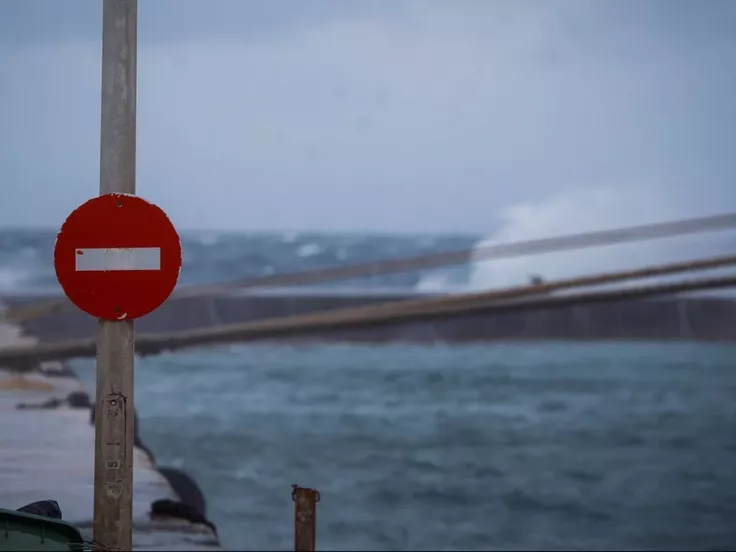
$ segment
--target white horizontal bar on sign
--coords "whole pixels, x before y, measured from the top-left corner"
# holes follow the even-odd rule
[[[160,248],[101,248],[85,249],[81,248],[76,250],[76,262],[75,267],[76,271],[132,271],[161,270]]]

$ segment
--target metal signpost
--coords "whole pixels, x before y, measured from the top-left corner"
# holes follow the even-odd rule
[[[99,319],[97,353],[93,537],[97,546],[107,550],[132,550],[132,504],[134,421],[134,319],[150,312],[163,303],[175,287],[181,265],[181,244],[175,229],[161,209],[135,196],[136,148],[137,0],[103,0],[100,196],[86,202],[67,218],[57,239],[54,256],[57,277],[66,295],[78,308]]]
[[[100,319],[98,331],[95,437],[94,500],[93,537],[97,544],[119,550],[132,550],[132,507],[134,416],[134,329],[133,320],[108,321]],[[100,169],[100,195],[115,192],[135,194],[136,156],[137,36],[137,0],[103,0],[101,124]]]

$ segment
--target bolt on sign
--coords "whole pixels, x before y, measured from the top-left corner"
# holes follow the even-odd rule
[[[104,320],[132,320],[148,314],[163,304],[175,288],[182,264],[181,242],[177,232],[165,212],[155,205],[137,196],[113,192],[90,199],[71,213],[62,226],[55,245],[54,262],[57,279],[71,302],[86,313]]]

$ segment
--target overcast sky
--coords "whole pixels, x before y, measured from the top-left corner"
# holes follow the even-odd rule
[[[162,206],[180,228],[489,232],[502,216],[541,220],[563,204],[558,219],[574,226],[575,212],[590,208],[589,224],[653,220],[736,210],[736,1],[501,1],[415,1],[143,0],[139,1],[138,193]],[[0,0],[0,226],[59,225],[70,211],[98,190],[101,1]]]

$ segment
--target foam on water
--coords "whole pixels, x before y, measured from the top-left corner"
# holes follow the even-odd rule
[[[289,273],[375,260],[410,256],[516,242],[690,217],[710,213],[692,213],[685,206],[674,204],[647,191],[626,189],[569,192],[539,201],[519,204],[501,212],[499,228],[484,240],[474,236],[432,235],[404,236],[370,235],[338,235],[296,232],[275,234],[204,231],[185,231],[181,232],[184,260],[179,285],[204,284],[230,281],[276,273]],[[533,274],[548,280],[619,270],[726,253],[736,244],[735,232],[720,232],[522,257],[482,261],[475,255],[471,264],[421,272],[377,276],[361,280],[329,282],[320,286],[325,287],[415,290],[421,292],[451,292],[504,287],[527,283]],[[11,231],[0,231],[0,291],[34,292],[41,289],[59,292],[52,263],[55,232],[41,230]],[[722,296],[723,291],[711,292]]]
[[[225,282],[276,273],[290,273],[393,257],[402,257],[472,247],[474,236],[405,236],[337,235],[320,233],[298,234],[278,234],[205,231],[181,231],[183,263],[179,285],[205,284]],[[0,291],[31,293],[41,290],[61,293],[56,280],[53,265],[54,230],[0,231]],[[322,287],[384,288],[410,290],[420,281],[420,274],[404,274],[382,275],[359,281],[345,282],[341,281],[324,283]],[[468,267],[457,267],[450,270],[455,275],[447,281],[449,286],[453,281],[466,283]],[[433,274],[448,274],[447,271]]]
[[[416,290],[423,293],[436,293],[445,292],[454,293],[464,291],[465,286],[460,286],[454,285],[446,274],[440,273],[430,273],[422,277],[415,287]]]
[[[223,234],[222,232],[211,230],[205,230],[201,231],[190,231],[183,234],[185,236],[189,239],[198,243],[204,246],[214,246],[219,242]]]
[[[312,243],[307,243],[299,246],[297,250],[297,254],[301,257],[310,257],[318,254],[323,250],[319,245]]]
[[[527,284],[532,276],[542,276],[546,281],[682,261],[726,253],[736,241],[733,232],[722,232],[678,237],[528,256],[482,261],[475,255],[469,285],[471,289],[499,288]],[[607,190],[587,190],[558,195],[543,201],[523,203],[504,210],[501,215],[502,226],[493,235],[479,242],[476,248],[523,241],[686,218],[696,216],[683,208],[649,192],[628,189],[619,191]],[[647,279],[648,283],[661,282],[682,276]],[[728,271],[710,271],[711,275]]]
[[[28,279],[28,275],[27,271],[17,268],[9,266],[4,266],[0,265],[0,292],[11,292],[16,290],[22,286]]]
[[[287,244],[296,242],[299,236],[299,234],[295,232],[287,232],[282,235],[282,239],[283,243],[287,243]]]

